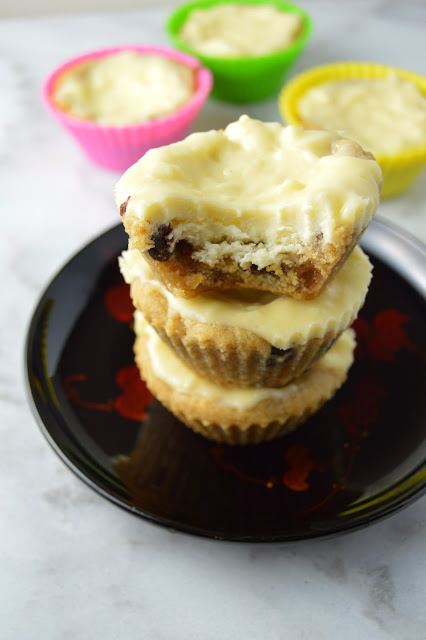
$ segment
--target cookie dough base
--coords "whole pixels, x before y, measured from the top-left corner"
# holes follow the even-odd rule
[[[260,269],[254,264],[244,269],[228,255],[220,258],[220,245],[217,245],[217,261],[206,263],[193,257],[201,250],[194,249],[186,240],[179,241],[170,254],[166,251],[160,255],[153,247],[143,253],[154,273],[174,295],[188,298],[210,290],[227,290],[235,288],[242,288],[269,292],[279,295],[287,295],[299,299],[310,299],[318,295],[322,289],[342,266],[361,237],[364,229],[358,229],[355,235],[351,229],[341,227],[334,237],[333,244],[314,244],[300,247],[300,251],[281,255],[280,262]],[[146,247],[148,241],[146,237],[139,239],[135,234],[130,244],[132,248]],[[131,234],[135,230],[128,228],[129,220],[126,225],[127,232]]]

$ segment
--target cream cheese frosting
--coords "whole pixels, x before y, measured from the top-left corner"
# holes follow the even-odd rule
[[[298,300],[288,296],[282,296],[256,291],[209,291],[189,299],[174,296],[155,277],[146,261],[138,250],[126,250],[119,259],[120,270],[125,281],[130,284],[136,279],[147,281],[153,287],[167,297],[169,308],[183,317],[206,323],[233,326],[251,331],[277,348],[287,348],[303,343],[312,338],[321,337],[329,332],[334,334],[346,327],[354,320],[365,298],[371,278],[372,268],[368,258],[358,245],[354,250],[346,262],[329,284],[321,292],[318,296],[310,300]]]
[[[159,337],[155,331],[145,320],[141,312],[135,311],[134,326],[136,336],[143,334],[147,337],[147,347],[151,366],[156,376],[165,382],[176,391],[182,393],[187,393],[210,398],[214,402],[222,406],[227,406],[244,410],[249,409],[265,399],[290,397],[297,392],[303,381],[294,382],[281,389],[259,388],[233,389],[217,385],[198,375],[197,372],[185,365]],[[312,370],[318,371],[322,368],[346,371],[352,365],[355,342],[354,332],[350,329],[345,331],[342,335],[323,357],[313,365]]]
[[[216,57],[262,56],[288,47],[298,36],[302,27],[302,17],[297,13],[287,12],[271,4],[242,4],[233,2],[192,10],[179,33],[179,39],[198,52],[209,56]]]
[[[242,116],[223,130],[191,134],[184,140],[168,146],[148,151],[143,158],[125,172],[116,187],[116,206],[126,205],[123,221],[130,220],[130,246],[144,250],[150,246],[150,235],[160,225],[171,223],[173,230],[173,244],[184,238],[196,248],[193,258],[210,266],[229,255],[244,269],[253,264],[261,269],[281,260],[279,256],[303,252],[305,245],[333,243],[333,236],[343,229],[352,229],[358,235],[367,225],[378,206],[382,171],[375,161],[365,156],[358,145],[326,131],[305,130],[294,126],[283,127],[278,123],[266,123]]]
[[[53,97],[59,107],[75,116],[107,125],[129,125],[146,121],[171,113],[187,102],[194,93],[195,85],[193,70],[183,64],[160,55],[133,51],[123,51],[82,63],[64,73],[58,80]]]
[[[299,99],[298,110],[302,120],[312,126],[341,132],[355,140],[365,149],[376,154],[390,154],[397,153],[411,146],[426,144],[426,99],[415,84],[401,77],[396,73],[389,73],[385,78],[369,79],[355,79],[328,81],[307,90]]]

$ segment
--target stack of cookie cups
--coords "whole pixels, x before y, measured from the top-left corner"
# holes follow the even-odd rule
[[[309,300],[299,300],[289,296],[242,289],[203,292],[191,298],[177,297],[154,274],[144,256],[138,249],[128,249],[119,259],[121,272],[130,289],[135,308],[134,327],[136,338],[134,346],[136,363],[148,387],[160,402],[192,430],[212,440],[233,445],[244,445],[264,442],[292,431],[331,398],[345,381],[353,359],[355,339],[350,326],[364,303],[371,277],[371,264],[360,247],[356,246],[342,266],[316,297]]]

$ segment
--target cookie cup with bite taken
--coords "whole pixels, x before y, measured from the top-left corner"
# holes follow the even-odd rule
[[[129,248],[141,251],[155,274],[175,296],[188,298],[210,290],[248,289],[305,299],[315,298],[343,266],[377,209],[380,198],[381,171],[375,160],[356,143],[325,131],[314,131],[268,123],[242,116],[223,130],[194,133],[178,143],[150,151],[121,177],[116,187],[116,203],[129,239]]]

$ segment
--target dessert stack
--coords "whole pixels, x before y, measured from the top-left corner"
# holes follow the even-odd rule
[[[231,444],[255,444],[290,432],[332,397],[345,380],[353,359],[355,338],[350,326],[364,303],[371,277],[371,264],[357,243],[379,205],[381,173],[376,161],[355,143],[331,133],[265,123],[243,116],[223,130],[192,134],[180,142],[150,151],[121,177],[116,189],[116,200],[130,244],[119,260],[121,272],[130,289],[135,309],[135,360],[150,391],[187,426],[210,439]]]

